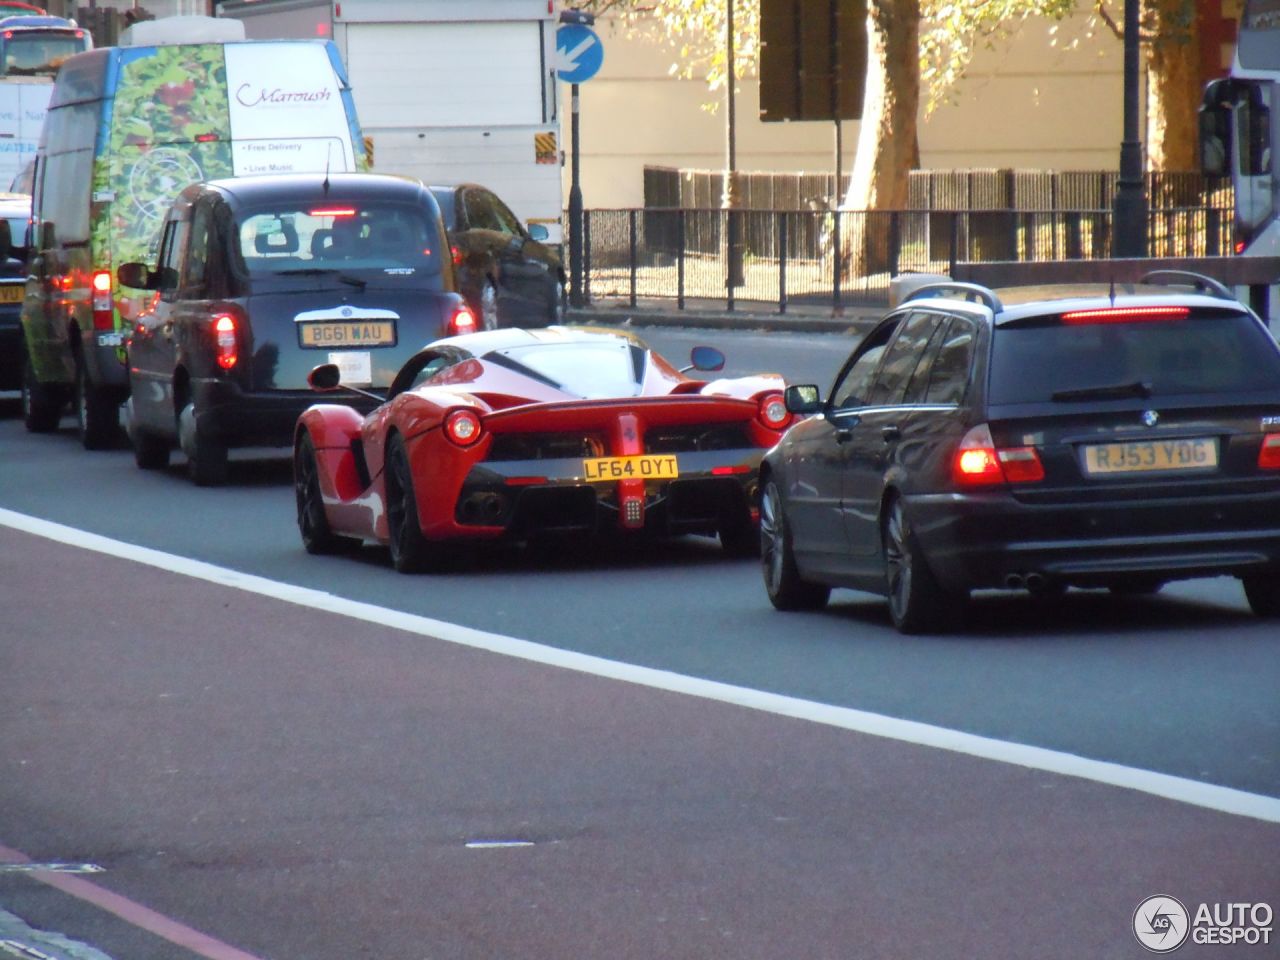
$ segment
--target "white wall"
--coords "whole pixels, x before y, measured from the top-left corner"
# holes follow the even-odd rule
[[[921,166],[925,168],[1005,167],[1061,170],[1116,169],[1122,132],[1122,51],[1120,42],[1107,32],[1086,38],[1084,16],[1059,25],[1057,46],[1050,45],[1050,24],[1042,20],[1026,23],[1009,46],[997,51],[980,50],[954,100],[920,121]],[[675,80],[667,71],[679,52],[664,44],[639,37],[628,39],[621,25],[602,19],[595,28],[605,44],[604,64],[597,76],[580,86],[583,198],[587,208],[636,207],[643,205],[642,169],[646,165],[722,170],[726,155],[726,125],[722,91],[712,95],[702,80]],[[743,171],[791,171],[830,172],[834,165],[834,123],[760,123],[757,78],[742,79],[736,99],[738,170]],[[844,123],[844,156],[847,173],[856,147],[858,122]],[[568,84],[562,84],[565,150],[570,144]],[[702,108],[712,98],[721,102],[715,113]],[[1081,40],[1077,50],[1063,49],[1074,37]],[[567,195],[569,166],[564,171]]]

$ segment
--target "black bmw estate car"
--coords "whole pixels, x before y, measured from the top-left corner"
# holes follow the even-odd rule
[[[762,556],[765,587],[774,606],[786,610],[822,607],[832,587],[852,587],[886,595],[893,623],[904,633],[942,631],[957,624],[970,591],[987,588],[1058,592],[1068,586],[1109,588],[1119,592],[1154,592],[1171,580],[1213,575],[1238,576],[1256,615],[1280,616],[1280,347],[1262,322],[1213,280],[1162,271],[1129,288],[1079,287],[991,289],[952,281],[921,286],[879,323],[852,352],[824,400],[816,386],[792,386],[786,395],[789,410],[809,417],[793,426],[762,464]]]

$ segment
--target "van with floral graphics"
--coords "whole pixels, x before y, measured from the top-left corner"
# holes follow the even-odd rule
[[[112,446],[119,434],[119,407],[129,393],[125,346],[136,317],[153,303],[156,292],[119,286],[114,271],[125,262],[155,262],[160,229],[173,200],[189,183],[232,176],[363,171],[369,165],[343,64],[332,42],[320,40],[244,40],[241,24],[204,17],[176,17],[134,24],[116,47],[98,49],[69,58],[58,73],[36,161],[33,191],[31,263],[22,312],[25,349],[22,401],[25,424],[33,432],[55,431],[68,401],[72,401],[83,446],[94,449]]]

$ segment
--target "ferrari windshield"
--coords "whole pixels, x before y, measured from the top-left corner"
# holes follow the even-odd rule
[[[644,371],[646,350],[628,342],[602,339],[599,343],[535,344],[497,351],[486,358],[586,399],[635,396],[639,393]]]

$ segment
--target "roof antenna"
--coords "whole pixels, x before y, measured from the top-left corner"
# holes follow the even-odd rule
[[[1110,281],[1110,292],[1109,294],[1112,308],[1115,306],[1116,292],[1114,275]]]
[[[330,140],[327,144],[325,176],[322,185],[322,191],[326,198],[330,187],[330,170],[332,147],[332,141]]]

